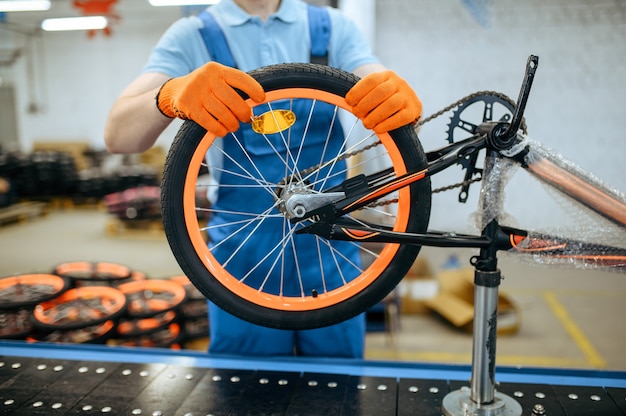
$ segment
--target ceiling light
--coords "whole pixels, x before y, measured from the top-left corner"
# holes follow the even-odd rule
[[[149,3],[153,6],[175,6],[196,5],[207,5],[216,4],[220,2],[220,0],[149,0]]]
[[[97,30],[106,28],[108,24],[107,18],[103,16],[86,16],[82,17],[54,18],[42,20],[41,28],[46,31],[58,31],[81,30]]]
[[[30,11],[42,11],[49,10],[51,5],[49,0],[2,0],[0,3],[0,12],[7,12]]]

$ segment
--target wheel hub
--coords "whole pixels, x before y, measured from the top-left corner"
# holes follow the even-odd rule
[[[282,180],[275,192],[277,205],[280,212],[289,220],[300,220],[306,218],[310,212],[323,206],[334,202],[345,197],[344,192],[319,193],[313,189],[311,185],[305,182],[301,181],[289,183],[288,181]]]

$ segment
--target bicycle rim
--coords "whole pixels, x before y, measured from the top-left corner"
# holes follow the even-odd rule
[[[310,235],[297,235],[296,231],[311,222],[292,222],[287,208],[289,197],[296,195],[322,195],[330,190],[336,192],[343,181],[370,170],[373,165],[393,168],[393,177],[424,167],[426,163],[420,144],[410,126],[377,136],[359,126],[359,121],[348,114],[341,133],[337,133],[340,113],[350,112],[343,96],[358,79],[344,72],[317,65],[287,64],[262,69],[251,73],[265,88],[267,100],[254,108],[255,114],[269,114],[273,119],[278,108],[293,111],[303,121],[298,128],[276,122],[270,133],[256,134],[240,131],[223,138],[216,138],[192,122],[185,122],[169,152],[163,177],[162,206],[165,230],[174,255],[188,277],[205,296],[230,313],[257,324],[286,329],[303,329],[329,325],[359,314],[380,300],[397,285],[413,262],[419,250],[418,246],[387,244],[373,246],[363,243],[333,241]],[[421,232],[426,229],[430,212],[430,181],[424,180],[386,197],[387,205],[366,207],[350,216],[356,221],[372,220],[400,232]],[[349,157],[345,156],[378,140],[383,144]],[[206,159],[211,153],[222,160],[222,166],[207,165]]]
[[[68,289],[69,283],[67,279],[53,274],[22,274],[0,278],[0,310],[10,310],[25,307],[30,307],[35,305],[40,302],[47,301],[60,295]]]
[[[86,286],[68,290],[58,297],[38,304],[33,311],[33,317],[36,326],[42,329],[56,330],[63,329],[67,330],[83,328],[119,318],[126,311],[127,301],[126,296],[120,290],[107,286]]]

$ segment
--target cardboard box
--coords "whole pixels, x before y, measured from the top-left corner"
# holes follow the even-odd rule
[[[440,289],[437,295],[426,301],[426,307],[443,317],[454,326],[471,334],[473,328],[474,306],[474,268],[463,268],[461,269],[445,270],[439,273],[437,277]],[[497,331],[498,335],[517,333],[521,324],[521,314],[516,304],[505,294],[500,289],[498,303],[498,326]]]

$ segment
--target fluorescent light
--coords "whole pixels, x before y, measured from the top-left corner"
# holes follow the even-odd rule
[[[153,6],[175,6],[196,5],[207,5],[216,4],[220,2],[220,0],[149,0],[149,3]]]
[[[108,22],[107,17],[102,16],[86,16],[82,17],[54,18],[42,20],[41,28],[46,31],[57,31],[80,30],[94,30],[107,28]]]
[[[0,12],[7,12],[30,11],[42,11],[49,10],[51,5],[50,0],[4,0],[0,2]]]

